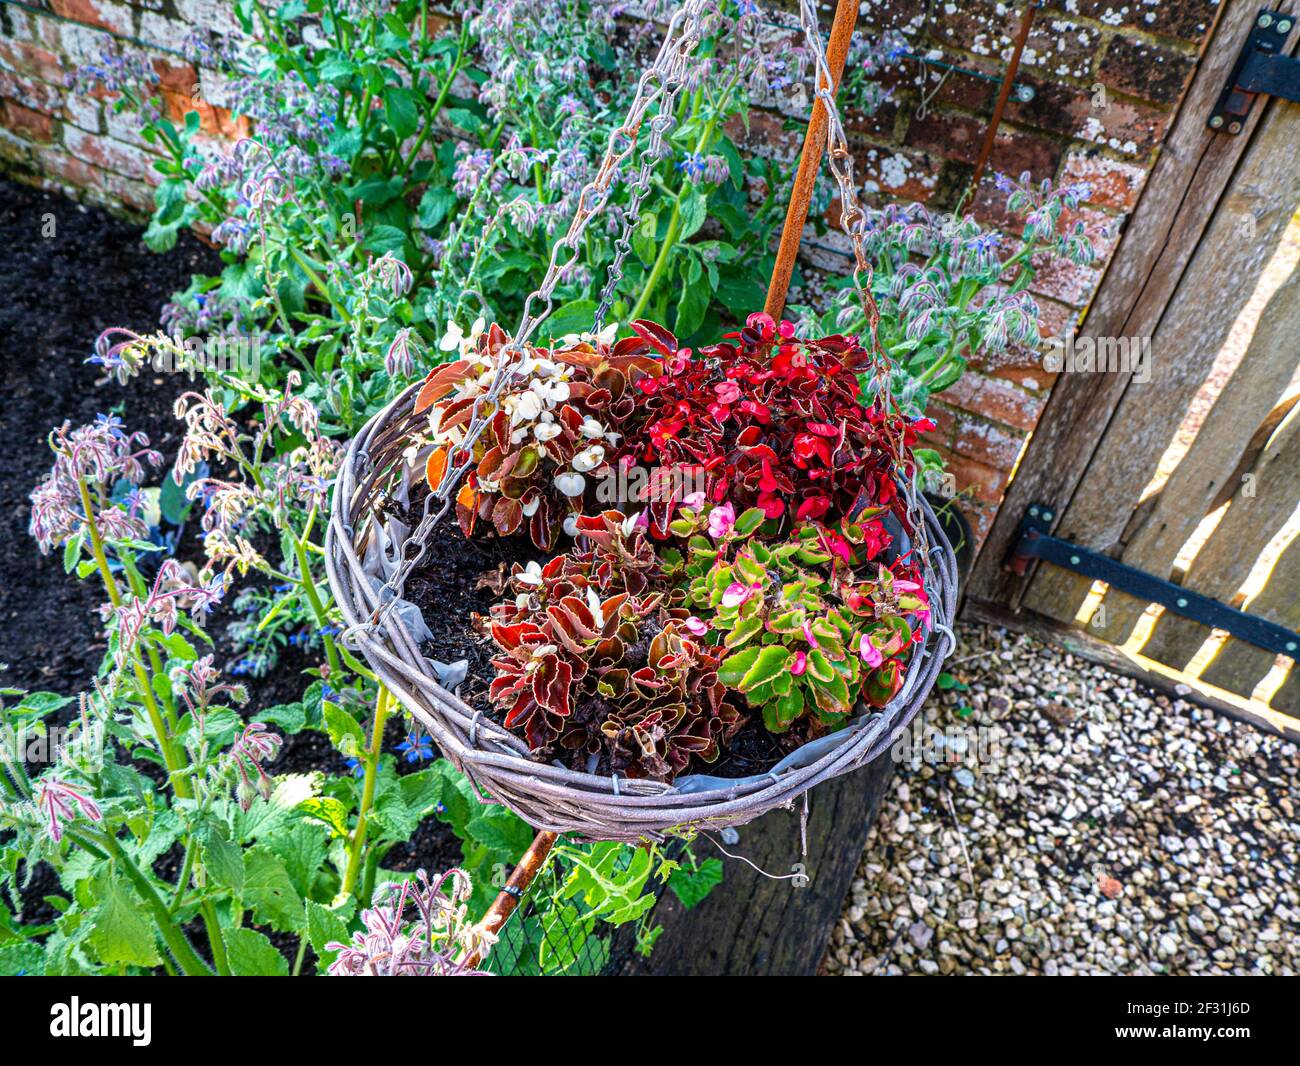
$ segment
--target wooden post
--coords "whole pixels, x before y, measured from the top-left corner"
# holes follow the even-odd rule
[[[485,932],[496,936],[517,907],[525,892],[544,864],[557,839],[555,832],[539,832],[512,872],[506,884],[486,913],[479,926]],[[465,961],[465,965],[471,969],[482,961],[482,952],[476,952]]]
[[[829,116],[822,100],[817,98],[814,103],[790,200],[764,309],[775,320],[779,320],[783,312],[815,184],[825,148]],[[831,93],[837,92],[858,14],[859,0],[838,0],[827,52],[827,59],[833,81]]]

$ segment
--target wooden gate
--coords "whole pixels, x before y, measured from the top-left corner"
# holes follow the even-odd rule
[[[1054,536],[1293,630],[1300,626],[1300,407],[1294,406],[1300,362],[1300,105],[1259,96],[1239,135],[1209,129],[1208,121],[1247,37],[1261,22],[1259,4],[1228,0],[1143,196],[1073,346],[1057,350],[1065,365],[1007,495],[968,588],[967,612],[1022,628],[1047,628],[1079,650],[1210,700],[1253,711],[1277,725],[1300,713],[1300,673],[1293,660],[1175,614],[1181,596],[1165,610],[1082,576],[1066,567],[1039,562],[1018,575],[1007,567],[1031,507],[1038,506]]]

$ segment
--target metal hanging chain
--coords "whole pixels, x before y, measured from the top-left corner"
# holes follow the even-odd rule
[[[859,200],[854,175],[853,158],[835,97],[834,82],[820,32],[814,0],[800,0],[800,20],[807,44],[814,61],[815,97],[822,101],[828,117],[826,150],[828,165],[839,191],[841,203],[840,224],[852,244],[855,261],[854,278],[868,321],[874,364],[875,388],[886,412],[894,410],[891,367],[878,339],[879,311],[871,290],[873,271],[866,249],[864,228],[866,213]],[[931,551],[917,480],[913,475],[900,487],[911,527],[915,560],[925,573],[933,577]],[[893,459],[897,465],[904,458],[905,450],[900,438]],[[937,605],[938,597],[932,597],[932,603]],[[939,618],[938,622],[943,625],[948,620]]]
[[[419,566],[427,552],[432,531],[450,510],[455,490],[473,461],[473,446],[492,421],[483,408],[494,404],[514,378],[514,366],[521,360],[527,343],[552,310],[553,295],[563,271],[572,265],[580,253],[580,241],[590,221],[606,207],[617,172],[636,149],[639,131],[648,111],[658,103],[661,109],[652,124],[652,139],[657,121],[667,113],[671,122],[671,108],[663,108],[664,99],[673,100],[680,89],[691,58],[703,37],[703,15],[711,0],[688,0],[672,14],[654,62],[641,75],[634,98],[622,124],[611,132],[606,153],[596,176],[582,189],[567,233],[552,246],[548,267],[539,286],[526,298],[519,327],[497,356],[492,386],[475,400],[463,440],[451,452],[452,459],[439,484],[425,500],[421,521],[400,548],[400,562],[378,592],[379,605],[368,620],[342,635],[347,646],[354,646],[358,630],[378,627],[401,598],[409,575]]]
[[[675,102],[686,80],[684,68],[681,75],[675,82],[667,84],[656,115],[651,121],[648,143],[642,154],[637,175],[629,185],[629,204],[623,216],[620,234],[614,243],[615,255],[607,270],[607,276],[593,320],[592,334],[599,334],[615,298],[618,286],[624,276],[623,265],[632,250],[632,235],[641,220],[642,205],[649,191],[654,170],[663,157],[665,140],[675,125]],[[737,59],[739,63],[746,27],[757,20],[757,12],[741,13],[736,23]],[[721,16],[713,2],[704,5]]]

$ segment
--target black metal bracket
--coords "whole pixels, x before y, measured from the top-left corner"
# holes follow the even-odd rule
[[[1050,507],[1035,503],[1029,507],[1021,523],[1007,563],[1008,568],[1021,575],[1025,574],[1032,559],[1039,559],[1091,579],[1101,581],[1138,599],[1162,605],[1165,609],[1209,627],[1226,631],[1234,637],[1273,652],[1295,658],[1300,650],[1300,634],[1279,625],[1228,606],[1214,599],[1117,561],[1104,554],[1051,535],[1050,530],[1054,515]]]
[[[1300,59],[1280,54],[1297,19],[1291,14],[1262,8],[1207,123],[1209,129],[1234,135],[1241,134],[1257,95],[1270,95],[1300,103]]]

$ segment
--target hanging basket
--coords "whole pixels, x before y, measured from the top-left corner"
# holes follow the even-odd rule
[[[531,760],[526,743],[443,687],[432,662],[423,655],[398,609],[386,610],[373,622],[382,595],[371,564],[379,545],[404,549],[392,539],[403,530],[384,515],[385,504],[401,491],[406,461],[402,454],[409,432],[422,420],[412,415],[419,384],[410,388],[366,424],[347,450],[337,481],[326,543],[326,561],[331,588],[348,626],[351,644],[361,652],[384,686],[397,697],[456,767],[535,828],[602,840],[636,841],[661,839],[671,831],[688,827],[715,828],[744,824],[777,807],[785,807],[819,783],[864,766],[887,751],[919,711],[955,642],[951,629],[937,623],[912,650],[903,687],[882,711],[860,705],[846,728],[802,746],[763,775],[731,780],[695,774],[680,777],[673,784],[584,773]],[[922,496],[920,503],[931,547],[923,567],[929,599],[938,620],[951,619],[957,602],[956,561],[938,520]],[[434,528],[432,536],[448,535],[445,529]]]

